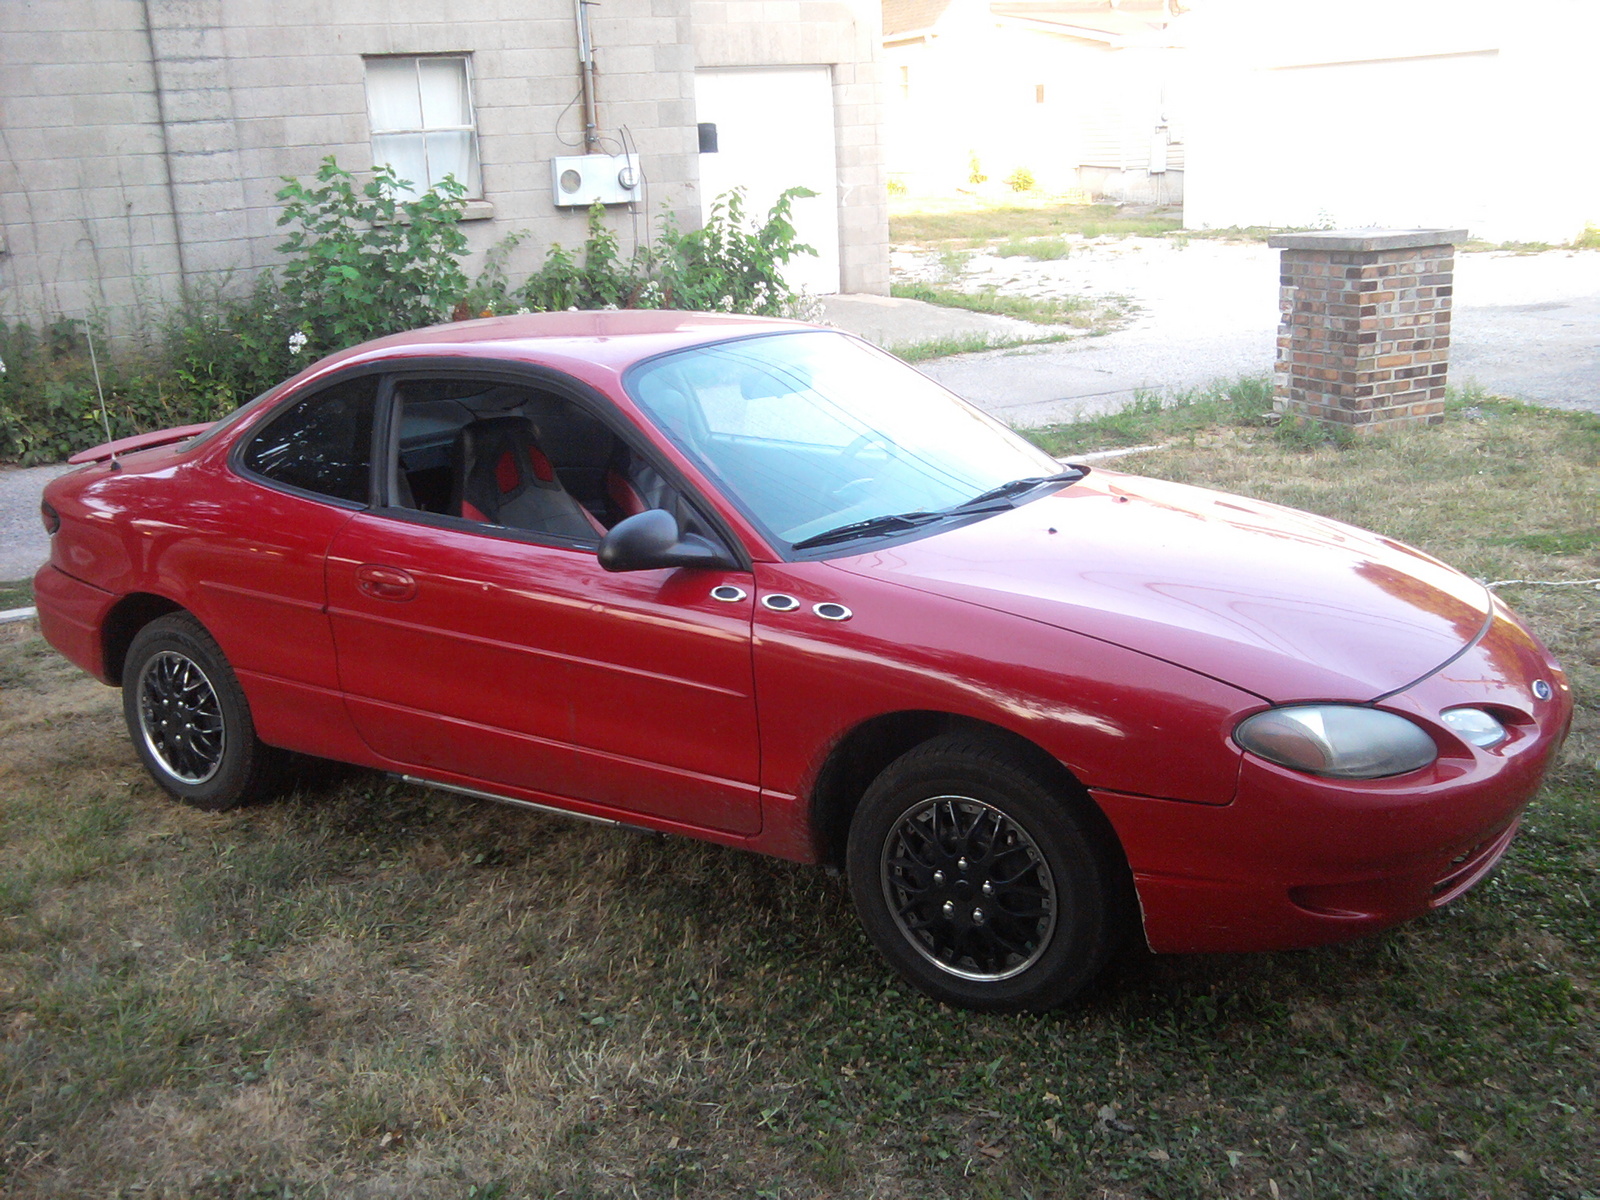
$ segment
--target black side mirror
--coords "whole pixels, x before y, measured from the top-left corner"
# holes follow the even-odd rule
[[[652,509],[621,520],[602,539],[598,548],[598,562],[607,571],[618,572],[677,567],[736,569],[737,565],[725,551],[707,538],[694,534],[682,534],[674,515],[662,509]]]

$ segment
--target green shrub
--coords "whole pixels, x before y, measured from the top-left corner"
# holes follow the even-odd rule
[[[465,187],[451,176],[410,201],[398,198],[411,186],[384,164],[363,186],[331,156],[323,160],[312,187],[290,178],[276,196],[286,206],[277,224],[297,226],[277,249],[291,260],[283,270],[283,297],[296,313],[316,355],[389,333],[432,324],[447,318],[469,289],[461,263],[467,252],[467,240],[458,225],[464,206]]]
[[[759,228],[746,228],[743,190],[737,188],[714,200],[709,217],[699,229],[683,232],[668,215],[650,259],[654,280],[660,288],[661,307],[774,316],[784,313],[795,297],[780,275],[782,267],[800,254],[816,255],[815,249],[798,241],[791,219],[793,200],[817,194],[799,187],[783,191]]]
[[[531,311],[604,308],[665,308],[744,313],[750,315],[782,315],[797,299],[781,276],[782,267],[800,254],[815,254],[815,249],[798,241],[791,219],[793,200],[816,193],[797,187],[782,193],[760,226],[752,227],[745,216],[743,189],[735,189],[713,201],[710,215],[701,228],[684,232],[669,213],[664,219],[656,242],[624,260],[615,234],[603,225],[603,206],[592,207],[581,260],[558,244],[550,248],[543,266],[514,294],[521,306]]]
[[[1019,167],[1004,179],[1006,184],[1013,192],[1021,193],[1030,192],[1036,190],[1037,184],[1035,177],[1027,167]]]

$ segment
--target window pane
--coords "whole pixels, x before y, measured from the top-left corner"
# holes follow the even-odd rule
[[[422,58],[417,60],[421,99],[421,127],[429,129],[470,125],[472,121],[467,85],[465,60],[458,58]]]
[[[422,112],[419,100],[417,78],[417,60],[412,58],[398,59],[367,59],[367,89],[373,131],[422,129]]]
[[[333,385],[293,405],[253,437],[242,459],[249,469],[275,482],[336,498],[364,504],[368,501],[373,414],[377,376],[368,376]]]
[[[399,179],[413,185],[408,189],[400,189],[401,198],[414,197],[430,185],[425,148],[425,135],[418,133],[373,135],[374,166],[391,165]]]
[[[437,185],[449,174],[466,187],[468,196],[476,196],[480,193],[476,156],[473,152],[473,134],[465,132],[427,133],[428,176],[426,181],[429,186]]]

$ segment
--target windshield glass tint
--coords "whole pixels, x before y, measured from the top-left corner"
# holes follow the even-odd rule
[[[1018,478],[1048,475],[1060,469],[1054,460],[893,357],[844,336],[825,332],[799,332],[714,344],[651,360],[628,376],[630,394],[667,434],[778,540],[791,544],[840,525],[890,514],[943,510]]]

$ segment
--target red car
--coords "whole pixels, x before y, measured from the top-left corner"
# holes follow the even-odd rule
[[[1408,546],[1314,516],[1206,490],[1058,463],[896,360],[847,335],[784,322],[666,311],[524,316],[442,326],[368,343],[319,362],[219,423],[131,439],[78,456],[90,464],[50,484],[43,507],[53,555],[35,581],[42,631],[70,660],[122,691],[130,736],[155,779],[181,801],[224,809],[262,789],[278,749],[367,765],[434,788],[844,867],[865,929],[897,970],[933,997],[981,1010],[1030,1010],[1059,1004],[1091,979],[1124,929],[1160,952],[1269,950],[1346,939],[1445,905],[1486,875],[1505,850],[1567,727],[1573,705],[1563,673],[1539,642],[1482,586]]]

